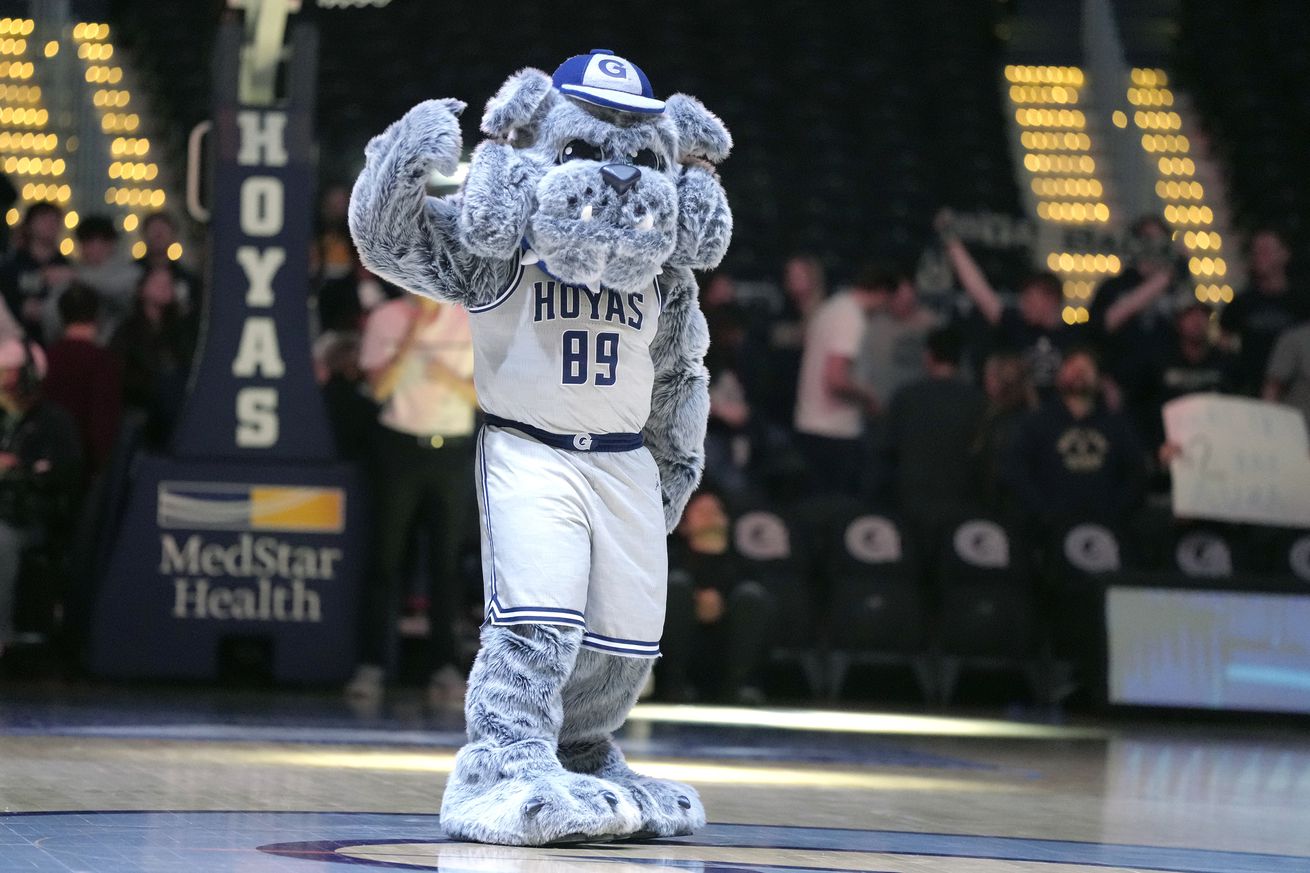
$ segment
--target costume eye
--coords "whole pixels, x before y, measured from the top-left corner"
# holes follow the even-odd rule
[[[644,167],[659,171],[663,170],[663,161],[653,149],[647,148],[639,151],[632,158],[632,163],[637,166]]]
[[[599,147],[580,139],[575,139],[566,144],[560,153],[559,160],[560,164],[573,160],[586,160],[599,161],[603,159],[603,154]]]

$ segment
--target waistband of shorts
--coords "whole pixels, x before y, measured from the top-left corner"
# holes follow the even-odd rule
[[[641,448],[644,444],[644,436],[640,433],[612,433],[602,434],[584,433],[560,434],[547,431],[532,425],[508,419],[488,413],[484,413],[484,422],[497,427],[516,430],[546,445],[563,450],[589,452],[626,452]]]

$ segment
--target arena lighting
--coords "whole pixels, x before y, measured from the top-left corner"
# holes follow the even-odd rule
[[[1106,739],[1110,734],[1102,729],[1063,727],[984,719],[878,713],[863,713],[817,710],[789,710],[655,704],[638,704],[631,713],[630,720],[665,723],[725,725],[825,732],[868,734],[975,737],[1015,739]]]
[[[744,785],[779,787],[819,787],[838,790],[854,790],[1009,793],[1019,789],[1005,784],[903,774],[854,772],[846,765],[841,769],[751,766],[741,766],[655,759],[630,758],[629,763],[646,775],[701,784]],[[235,761],[260,766],[278,766],[422,773],[450,773],[454,764],[454,754],[447,752],[422,753],[361,750],[327,751],[307,749],[220,749],[200,752],[204,759],[230,763]]]

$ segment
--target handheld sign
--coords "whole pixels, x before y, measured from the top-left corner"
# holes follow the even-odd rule
[[[1290,527],[1310,527],[1310,441],[1302,414],[1293,408],[1251,399],[1196,393],[1167,403],[1162,411],[1168,440],[1182,448],[1181,455],[1171,462],[1173,510],[1178,517],[1254,523]]]

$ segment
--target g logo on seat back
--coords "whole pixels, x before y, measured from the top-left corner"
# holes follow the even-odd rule
[[[997,523],[987,520],[971,520],[962,524],[956,529],[953,539],[953,543],[956,554],[963,562],[975,567],[1001,570],[1010,566],[1010,546],[1008,537],[1004,529]]]
[[[1093,574],[1119,571],[1121,565],[1117,538],[1106,528],[1097,524],[1080,524],[1069,530],[1065,537],[1063,545],[1065,557],[1071,566],[1080,571]]]
[[[1297,538],[1289,548],[1288,557],[1289,566],[1294,576],[1304,582],[1310,583],[1310,533]]]
[[[844,536],[844,544],[849,554],[858,561],[871,564],[893,563],[902,559],[902,544],[899,531],[890,520],[881,516],[867,515],[856,518],[847,526]]]
[[[764,511],[752,511],[740,516],[734,527],[734,544],[739,554],[750,560],[777,560],[789,558],[791,554],[789,531],[784,521],[775,513]]]
[[[1177,543],[1175,556],[1179,569],[1187,576],[1197,578],[1224,578],[1232,575],[1233,569],[1232,556],[1227,542],[1216,534],[1206,531],[1195,531],[1182,536]]]

